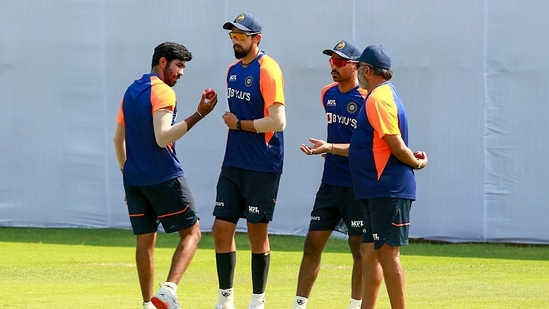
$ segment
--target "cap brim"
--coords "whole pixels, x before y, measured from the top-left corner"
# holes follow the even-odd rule
[[[330,49],[325,49],[323,52],[323,54],[330,56],[334,53],[338,55],[343,58],[350,60],[352,58],[347,55],[339,51],[334,50]]]
[[[241,30],[246,31],[251,31],[250,29],[242,25],[237,23],[227,22],[223,25],[223,29],[228,30],[232,30],[233,27],[235,27]]]

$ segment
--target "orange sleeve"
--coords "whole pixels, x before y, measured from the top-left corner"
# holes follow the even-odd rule
[[[120,105],[120,106],[117,117],[117,123],[118,123],[123,126],[125,126],[124,118],[123,107],[122,109],[123,104],[123,100]]]
[[[320,98],[321,104],[324,110],[325,110],[324,101],[323,103],[324,96],[327,90],[331,88],[332,87],[338,83],[336,82],[334,82],[324,86],[321,90],[320,94]]]
[[[166,84],[159,79],[152,81],[151,98],[152,112],[154,115],[154,112],[160,109],[167,108],[172,111],[175,109],[176,101],[176,96],[174,90]]]
[[[266,109],[275,103],[277,103],[285,105],[284,90],[284,82],[281,70],[279,66],[272,58],[268,57],[262,57],[260,72],[260,90],[264,100],[265,108]]]
[[[367,116],[369,121],[377,133],[379,138],[382,138],[386,135],[400,135],[400,129],[398,125],[398,113],[391,89],[390,87],[382,87],[375,90],[375,92],[371,94],[366,103]]]
[[[392,92],[390,87],[381,87],[374,90],[370,95],[365,103],[368,120],[374,129],[374,132],[372,150],[376,167],[378,180],[381,176],[391,155],[391,151],[388,145],[382,138],[386,135],[400,135],[400,130],[398,124],[397,108],[393,96]]]

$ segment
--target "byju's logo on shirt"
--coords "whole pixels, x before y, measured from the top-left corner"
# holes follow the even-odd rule
[[[326,113],[328,124],[340,124],[350,126],[354,129],[356,129],[357,125],[357,123],[356,119],[344,116],[331,113]]]
[[[241,100],[250,101],[251,99],[251,93],[234,89],[229,87],[228,89],[227,87],[227,97],[230,98],[236,98]]]

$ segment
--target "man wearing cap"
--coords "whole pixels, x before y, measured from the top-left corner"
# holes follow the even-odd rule
[[[417,157],[408,146],[408,134],[407,119],[403,105],[392,83],[391,59],[380,44],[366,47],[358,59],[359,63],[358,78],[360,86],[368,91],[366,101],[357,118],[357,126],[349,144],[331,144],[320,140],[312,140],[313,144],[311,148],[312,153],[322,153],[332,149],[334,153],[348,156],[355,195],[362,203],[365,214],[361,253],[363,261],[363,280],[362,309],[374,308],[381,283],[384,279],[392,309],[405,308],[403,267],[400,262],[400,247],[408,244],[411,205],[415,198],[416,185],[414,171],[424,168],[428,162],[425,152],[421,152]]]
[[[266,286],[270,261],[270,248],[268,236],[268,226],[273,216],[283,164],[283,153],[284,149],[283,132],[286,123],[285,114],[284,83],[282,73],[277,62],[258,48],[262,38],[262,27],[260,21],[251,14],[244,13],[237,16],[234,21],[225,23],[222,28],[228,30],[236,60],[229,67],[227,73],[227,93],[229,110],[224,113],[222,117],[228,129],[228,134],[225,154],[217,186],[216,205],[213,212],[215,218],[212,230],[215,244],[219,291],[217,309],[234,309],[233,281],[236,258],[236,247],[234,237],[238,220],[244,217],[247,221],[247,230],[252,252],[251,261],[253,291],[249,309],[264,308]]]
[[[362,207],[359,201],[355,199],[350,173],[348,159],[328,151],[325,155],[323,174],[311,213],[309,228],[305,241],[293,309],[306,309],[309,296],[320,269],[321,256],[323,249],[333,230],[337,230],[340,220],[344,222],[348,235],[348,242],[353,258],[353,266],[351,280],[351,300],[348,308],[353,309],[360,308],[362,288],[361,281],[362,272],[360,250],[363,221]],[[332,49],[327,49],[322,52],[326,55],[331,56],[329,60],[333,82],[323,87],[320,94],[321,102],[327,118],[327,143],[349,143],[353,132],[356,127],[356,116],[363,105],[367,92],[359,88],[357,78],[358,64],[356,60],[362,53],[353,41],[341,41]],[[307,155],[311,155],[309,148],[304,144],[299,147]]]
[[[357,127],[351,140],[348,154],[356,198],[361,200],[365,213],[365,225],[362,248],[364,288],[362,308],[374,308],[379,287],[383,277],[387,290],[392,308],[405,308],[404,289],[404,274],[400,260],[400,246],[408,245],[411,203],[415,200],[416,186],[414,172],[427,166],[427,156],[423,153],[423,157],[417,158],[408,146],[408,130],[407,117],[402,102],[390,80],[392,76],[390,57],[381,45],[371,45],[366,48],[358,59],[360,62],[358,76],[361,88],[367,89],[369,94],[363,109],[357,118]]]

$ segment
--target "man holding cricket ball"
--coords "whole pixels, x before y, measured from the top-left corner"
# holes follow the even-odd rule
[[[213,90],[207,89],[203,92],[195,112],[184,120],[176,123],[177,108],[175,92],[172,88],[183,75],[185,66],[192,59],[192,55],[183,45],[172,42],[164,42],[156,47],[152,58],[151,71],[132,83],[125,92],[118,115],[115,134],[113,139],[116,156],[122,173],[126,199],[131,225],[136,238],[136,264],[143,300],[143,309],[179,309],[176,292],[179,282],[195,254],[201,235],[198,215],[191,191],[184,176],[183,170],[175,152],[175,141],[181,138],[198,122],[211,112],[217,103],[217,96]],[[157,293],[153,295],[154,269],[154,252],[158,227],[161,222],[166,233],[179,232],[180,240],[173,255],[171,266],[166,281]]]
[[[407,119],[403,104],[390,80],[392,76],[390,57],[381,45],[371,45],[366,48],[356,60],[359,62],[358,77],[360,87],[368,91],[364,105],[359,112],[356,129],[353,133],[350,144],[332,144],[322,140],[310,139],[311,145],[302,150],[307,151],[311,154],[320,154],[329,152],[340,155],[348,156],[355,196],[361,203],[365,213],[361,249],[363,282],[362,309],[374,309],[380,286],[383,278],[390,300],[392,309],[405,309],[404,284],[404,273],[400,260],[400,246],[408,245],[411,203],[415,200],[416,188],[414,170],[422,170],[428,163],[427,155],[421,151],[413,152],[408,146],[408,130]]]

